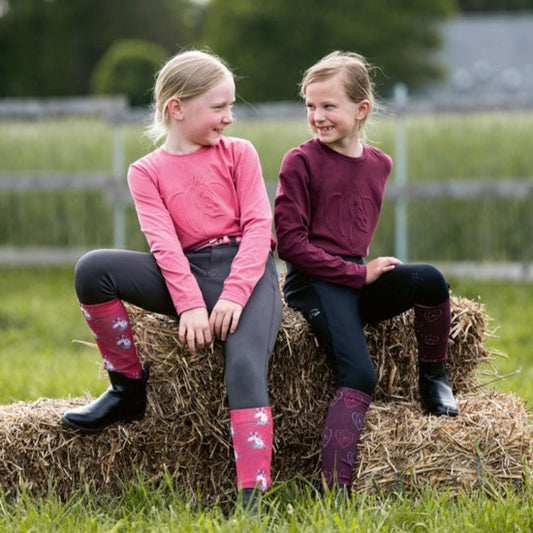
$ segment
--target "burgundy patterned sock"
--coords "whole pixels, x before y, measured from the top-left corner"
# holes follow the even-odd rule
[[[104,369],[119,373],[129,378],[138,379],[142,377],[142,369],[133,340],[133,334],[127,312],[121,300],[115,299],[105,303],[88,305],[80,303],[80,308],[94,337],[104,361]]]
[[[322,437],[322,472],[326,485],[331,489],[336,483],[341,487],[350,485],[353,473],[353,468],[357,452],[357,448],[366,412],[373,398],[362,391],[346,387],[340,387],[336,392],[328,411]]]
[[[419,305],[415,305],[414,310],[414,325],[418,346],[419,361],[425,363],[445,361],[447,356],[447,351],[450,328],[450,300],[449,298],[438,306],[428,307]]]
[[[257,488],[264,492],[271,486],[271,460],[273,436],[273,421],[270,407],[265,407],[230,410],[231,426],[236,465],[238,489]]]

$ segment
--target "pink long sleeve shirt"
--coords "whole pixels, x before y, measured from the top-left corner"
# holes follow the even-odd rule
[[[282,162],[275,204],[275,222],[279,256],[305,274],[318,277],[334,283],[358,289],[365,284],[367,266],[344,260],[342,256],[353,256],[366,257],[378,222],[387,179],[393,165],[390,157],[375,147],[365,145],[361,156],[357,158],[348,157],[329,148],[317,139],[312,139],[288,152]]]
[[[187,155],[174,155],[160,147],[132,164],[128,172],[128,184],[133,197],[140,225],[164,277],[178,315],[192,308],[205,307],[204,299],[184,253],[208,245],[210,241],[226,236],[235,236],[242,240],[220,297],[245,306],[257,282],[263,274],[268,255],[274,244],[272,233],[272,213],[257,154],[251,143],[242,139],[223,137],[218,145],[205,147]]]

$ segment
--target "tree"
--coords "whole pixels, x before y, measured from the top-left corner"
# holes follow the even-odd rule
[[[91,92],[98,94],[123,94],[127,96],[131,106],[148,106],[151,102],[151,91],[157,70],[163,65],[166,56],[165,51],[159,46],[145,41],[132,39],[117,41],[110,47],[96,67],[91,79]]]
[[[198,30],[200,7],[191,0],[54,0],[2,0],[2,15],[0,19],[0,96],[55,96],[87,93],[90,75],[98,61],[114,41],[122,39],[140,39],[161,45],[169,56],[194,42]]]
[[[444,17],[454,13],[456,8],[456,0],[406,0],[399,2],[392,0],[373,0],[369,2],[353,0],[334,0],[327,2],[320,0],[270,0],[264,3],[253,0],[212,0],[207,6],[203,37],[204,43],[227,60],[240,78],[237,92],[246,100],[256,101],[293,100],[298,96],[297,85],[304,70],[325,54],[337,49],[356,51],[364,55],[373,64],[379,67],[376,79],[378,91],[385,95],[397,81],[405,82],[412,91],[442,74],[430,54],[440,46],[440,37],[436,23]]]

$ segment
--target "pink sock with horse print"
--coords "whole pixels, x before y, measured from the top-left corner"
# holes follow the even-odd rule
[[[102,356],[104,361],[103,365],[106,370],[118,373],[130,378],[138,379],[142,377],[142,368],[136,351],[129,317],[123,303],[120,299],[114,299],[110,301],[98,304],[84,304],[80,302],[80,307]]]
[[[265,407],[230,410],[231,426],[237,473],[237,483],[239,490],[251,488],[257,488],[264,492],[271,486],[271,460],[273,436],[273,421],[270,407]]]

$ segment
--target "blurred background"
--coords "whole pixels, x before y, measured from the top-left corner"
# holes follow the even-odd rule
[[[367,132],[368,140],[393,156],[395,163],[371,256],[394,254],[405,260],[433,262],[453,281],[451,290],[486,301],[505,339],[495,347],[519,356],[524,365],[533,359],[528,317],[533,275],[533,160],[530,147],[533,130],[533,0],[330,0],[82,0],[0,0],[0,354],[0,383],[5,382],[0,400],[82,392],[90,383],[98,357],[85,347],[70,344],[73,338],[89,338],[78,311],[72,286],[72,266],[84,250],[112,246],[146,250],[124,180],[128,165],[155,147],[142,135],[150,117],[151,89],[157,72],[167,58],[186,48],[207,48],[225,59],[237,76],[236,120],[228,134],[246,137],[254,143],[260,155],[268,191],[274,196],[280,162],[285,152],[310,136],[297,86],[305,69],[325,54],[337,49],[361,52],[375,67],[373,73],[379,105]],[[10,374],[13,357],[21,370],[13,380]],[[516,362],[502,365],[503,372],[516,370]],[[67,364],[75,355],[78,366]],[[524,394],[533,398],[530,384]]]

